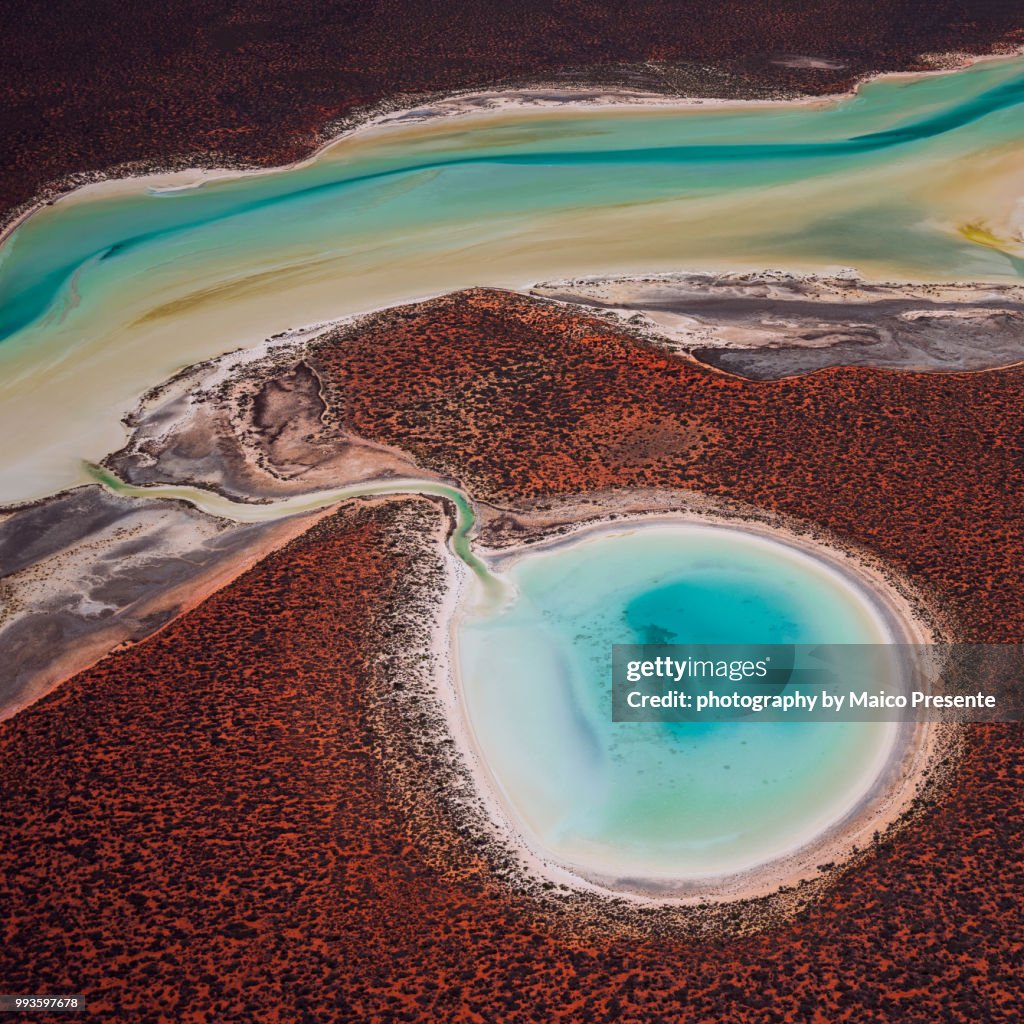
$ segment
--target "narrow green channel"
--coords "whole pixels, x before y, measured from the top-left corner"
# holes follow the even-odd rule
[[[446,498],[455,508],[455,525],[449,542],[452,551],[473,573],[489,593],[499,593],[502,584],[472,550],[472,537],[476,523],[475,511],[467,495],[455,486],[429,480],[400,479],[351,485],[343,488],[310,493],[277,500],[255,503],[234,501],[213,491],[185,485],[134,485],[126,483],[110,470],[86,461],[82,466],[89,477],[113,493],[127,497],[184,501],[207,514],[241,523],[267,522],[324,508],[342,501],[371,496],[431,495]]]

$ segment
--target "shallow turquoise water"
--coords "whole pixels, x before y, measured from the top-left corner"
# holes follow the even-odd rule
[[[130,195],[44,211],[19,230],[0,268],[0,338],[7,337],[52,310],[77,273],[81,297],[156,273],[170,261],[251,260],[250,245],[276,254],[304,243],[331,255],[368,244],[402,247],[425,226],[497,225],[505,218],[648,202],[805,180],[937,151],[947,157],[966,157],[983,147],[1024,138],[1024,62],[983,64],[951,75],[878,81],[867,86],[854,98],[832,106],[691,112],[667,111],[517,116],[504,125],[473,127],[456,122],[427,136],[396,132],[348,159],[343,146],[327,151],[305,167],[278,173],[209,182],[203,188]],[[942,271],[970,246],[952,240],[939,252],[919,251],[914,262],[921,268]],[[816,238],[825,258],[844,259],[844,240],[833,233],[831,247],[824,234]],[[877,214],[890,205],[886,196],[874,194],[859,204],[864,214]],[[877,243],[908,248],[893,225]],[[773,242],[783,251],[796,240],[778,233]],[[808,224],[802,229],[808,246],[818,231]]]
[[[612,723],[610,687],[612,643],[881,643],[889,639],[877,614],[858,590],[802,552],[739,531],[690,525],[646,526],[619,534],[599,535],[547,552],[526,555],[510,569],[519,597],[512,606],[463,621],[458,631],[459,658],[467,711],[475,739],[512,816],[536,849],[597,879],[687,879],[744,870],[791,850],[839,818],[872,783],[895,736],[891,724],[818,722]]]
[[[749,111],[653,112],[599,116],[592,113],[523,116],[495,125],[464,126],[457,122],[426,135],[396,131],[347,159],[343,145],[298,170],[213,181],[200,188],[144,193],[44,211],[18,230],[0,269],[0,339],[44,316],[79,273],[79,292],[98,292],[159,271],[168,261],[252,260],[251,245],[269,252],[305,243],[326,254],[367,245],[403,246],[420,227],[444,225],[455,227],[497,225],[505,218],[651,202],[813,178],[872,163],[911,159],[937,146],[964,158],[983,147],[1024,137],[1024,65],[1018,60],[983,65],[951,75],[882,81],[866,85],[856,97],[823,109],[797,106]],[[940,252],[918,252],[915,264],[940,271],[969,246],[953,241]],[[886,197],[865,197],[860,213],[877,215],[887,208]],[[843,239],[832,239],[828,258],[843,258]],[[892,229],[883,244],[900,244]],[[773,242],[784,250],[788,240],[778,235]],[[874,229],[885,224],[871,216]]]
[[[118,420],[145,390],[189,363],[258,341],[281,330],[467,286],[524,287],[537,280],[593,274],[774,267],[806,271],[849,266],[874,277],[932,279],[1016,278],[1021,269],[1024,60],[1005,60],[946,75],[878,80],[845,100],[812,105],[559,111],[529,109],[374,128],[340,141],[302,168],[207,181],[200,187],[160,191],[147,178],[81,192],[33,214],[0,249],[0,429],[12,454],[0,467],[0,501],[32,498],[80,481],[79,459],[102,457],[124,437]]]

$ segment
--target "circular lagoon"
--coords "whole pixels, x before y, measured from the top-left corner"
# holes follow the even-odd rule
[[[798,548],[739,528],[664,521],[585,532],[566,542],[543,546],[510,559],[505,570],[517,593],[514,602],[464,616],[456,626],[457,665],[472,739],[506,813],[535,856],[605,887],[661,894],[692,891],[710,880],[740,876],[793,854],[835,828],[876,788],[897,748],[898,725],[878,722],[734,721],[614,723],[611,706],[611,647],[618,643],[785,643],[877,644],[895,641],[879,605],[850,575]]]

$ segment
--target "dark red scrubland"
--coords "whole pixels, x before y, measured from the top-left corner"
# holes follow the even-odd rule
[[[567,1022],[1011,1024],[1024,1004],[1020,896],[1024,733],[1016,726],[973,728],[955,785],[791,922],[759,935],[694,942],[672,932],[648,937],[565,927],[532,897],[502,884],[475,844],[430,807],[430,787],[410,791],[395,783],[402,766],[385,760],[372,665],[421,551],[438,511],[421,502],[397,502],[328,519],[147,642],[106,659],[0,729],[0,903],[3,907],[0,977],[6,991],[83,991],[99,1020],[125,1016],[166,1021]],[[883,556],[940,602],[973,640],[1024,639],[1024,592],[1019,583],[1024,478],[1024,369],[942,377],[840,369],[773,384],[735,380],[685,364],[616,334],[606,324],[496,292],[475,292],[389,313],[324,345],[315,357],[331,398],[360,432],[402,444],[427,465],[454,473],[478,496],[504,502],[606,487],[689,486],[799,516]],[[424,814],[435,826],[424,843]]]

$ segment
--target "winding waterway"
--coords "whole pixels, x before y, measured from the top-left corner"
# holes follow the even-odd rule
[[[524,287],[535,280],[585,275],[772,266],[803,271],[853,266],[865,276],[945,280],[1014,278],[1021,274],[1024,61],[1007,58],[949,74],[879,78],[843,100],[800,103],[574,109],[506,109],[445,119],[370,126],[337,142],[303,165],[268,173],[214,177],[190,188],[165,175],[86,187],[31,215],[0,248],[0,428],[8,454],[0,469],[0,502],[35,498],[81,481],[80,458],[98,458],[121,445],[123,415],[146,389],[185,366],[285,330],[468,286]]]
[[[127,497],[184,501],[206,514],[240,523],[268,522],[292,515],[319,510],[349,499],[379,496],[426,495],[443,497],[454,505],[455,519],[450,545],[453,552],[473,573],[488,592],[498,592],[501,583],[473,551],[471,537],[477,520],[469,497],[456,486],[425,479],[397,478],[384,481],[362,483],[264,502],[238,502],[213,491],[188,485],[154,485],[138,486],[127,483],[105,468],[86,461],[81,468],[87,476],[113,493]]]

